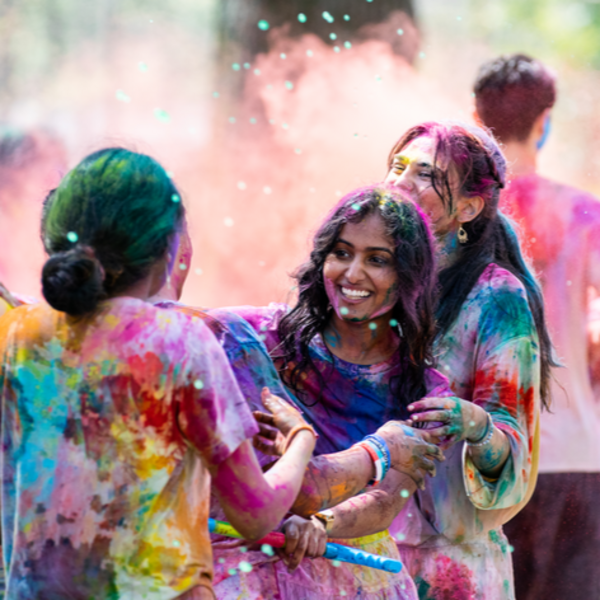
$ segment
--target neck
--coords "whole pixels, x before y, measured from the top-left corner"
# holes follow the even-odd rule
[[[503,147],[503,151],[509,165],[510,173],[513,177],[528,175],[533,174],[537,171],[537,159],[538,151],[536,147],[536,142],[532,139],[528,139],[523,142],[511,141],[504,143]]]
[[[437,255],[438,269],[440,271],[452,265],[458,258],[461,248],[457,235],[457,230],[454,229],[442,234],[436,234],[438,249]]]
[[[357,322],[344,320],[334,313],[325,330],[323,337],[328,348],[337,357],[348,362],[365,365],[375,364],[391,357],[398,347],[398,337],[394,330],[389,323],[391,318],[390,313],[374,319]]]

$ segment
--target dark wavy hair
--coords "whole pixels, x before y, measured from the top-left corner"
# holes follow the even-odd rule
[[[405,407],[425,394],[424,376],[426,367],[432,363],[432,345],[435,333],[434,316],[435,254],[432,237],[421,210],[395,190],[382,186],[373,186],[355,190],[344,197],[322,223],[313,240],[313,248],[308,261],[301,265],[294,275],[298,283],[299,295],[297,304],[279,323],[278,332],[281,345],[278,350],[277,363],[283,365],[282,376],[286,384],[302,396],[300,383],[302,375],[309,370],[313,371],[321,382],[322,390],[327,386],[326,377],[316,367],[309,354],[309,345],[314,336],[323,332],[332,316],[332,310],[323,282],[323,269],[325,261],[337,242],[345,224],[360,222],[373,213],[379,215],[395,248],[395,269],[400,282],[400,294],[390,313],[391,325],[399,327],[400,339],[398,358],[403,366],[402,377],[393,383],[392,393],[397,397],[399,405]],[[285,369],[291,362],[293,369]]]
[[[116,295],[146,276],[154,263],[165,255],[173,235],[183,223],[184,210],[178,191],[162,166],[151,157],[120,148],[108,148],[89,155],[64,178],[58,187],[49,194],[44,203],[41,234],[46,251],[50,255],[42,270],[42,292],[48,303],[54,308],[74,316],[82,315],[94,311],[100,300]]]
[[[407,131],[393,147],[388,158],[388,172],[392,167],[395,156],[416,138],[427,136],[435,141],[432,184],[450,215],[456,204],[450,177],[457,176],[459,194],[469,197],[480,196],[484,201],[483,211],[474,219],[462,225],[468,236],[468,241],[460,246],[460,252],[456,261],[438,273],[439,287],[439,296],[436,310],[438,335],[443,336],[454,323],[466,298],[487,266],[494,263],[510,272],[519,279],[525,288],[540,342],[541,370],[541,399],[545,408],[549,407],[549,391],[551,368],[559,365],[554,361],[552,346],[544,315],[544,304],[541,289],[523,257],[518,238],[512,223],[498,208],[500,193],[505,184],[506,174],[506,161],[496,141],[483,128],[454,123],[427,122],[413,127]]]

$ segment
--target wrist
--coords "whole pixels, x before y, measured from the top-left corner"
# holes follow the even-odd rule
[[[311,517],[313,521],[317,523],[324,528],[325,533],[329,535],[329,534],[333,527],[335,519],[335,516],[332,510],[327,509],[314,514]]]
[[[293,443],[302,443],[306,445],[310,445],[311,451],[313,450],[318,436],[312,426],[306,423],[301,423],[290,430],[286,437],[284,453],[288,450]]]
[[[493,436],[494,430],[494,424],[491,415],[485,411],[485,423],[483,427],[477,428],[476,432],[466,438],[466,441],[469,446],[475,447],[482,446],[490,442]]]

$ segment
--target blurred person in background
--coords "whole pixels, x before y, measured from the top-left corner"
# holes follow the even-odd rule
[[[597,297],[600,292],[600,203],[591,194],[545,178],[537,174],[537,157],[550,131],[551,113],[556,97],[556,77],[539,61],[521,54],[496,58],[481,67],[474,86],[477,120],[489,128],[502,144],[511,169],[511,181],[503,193],[503,206],[521,227],[523,239],[542,284],[549,326],[558,357],[564,368],[555,370],[551,391],[551,413],[542,414],[539,478],[532,500],[517,517],[504,527],[514,550],[515,583],[517,600],[580,598],[600,598],[600,513],[594,504],[600,493],[600,415],[593,391],[589,357],[591,348],[586,333],[589,297]]]
[[[67,169],[66,151],[61,140],[42,128],[22,129],[0,123],[0,239],[4,240],[0,259],[0,279],[13,293],[40,296],[39,273],[45,259],[42,244],[33,242],[39,240],[39,225],[43,198],[57,185]]]

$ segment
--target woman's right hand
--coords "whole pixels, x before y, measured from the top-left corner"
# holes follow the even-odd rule
[[[299,411],[293,406],[284,400],[270,393],[269,389],[265,387],[260,394],[263,405],[270,413],[264,413],[256,410],[253,414],[259,426],[259,432],[255,437],[253,442],[255,447],[265,454],[275,456],[282,456],[291,440],[290,433],[294,435],[300,427],[304,426],[308,429],[312,429],[304,419]]]
[[[318,519],[314,517],[307,519],[297,516],[293,516],[284,522],[282,529],[285,535],[285,545],[280,554],[290,573],[295,570],[305,556],[312,557],[317,557],[321,556],[325,553],[327,541],[327,535],[324,524]]]
[[[436,469],[434,459],[441,461],[446,460],[439,447],[431,443],[427,431],[415,429],[401,421],[390,421],[377,430],[377,435],[381,436],[386,442],[390,451],[392,468],[411,477],[420,489],[425,489],[425,473],[435,477]]]

